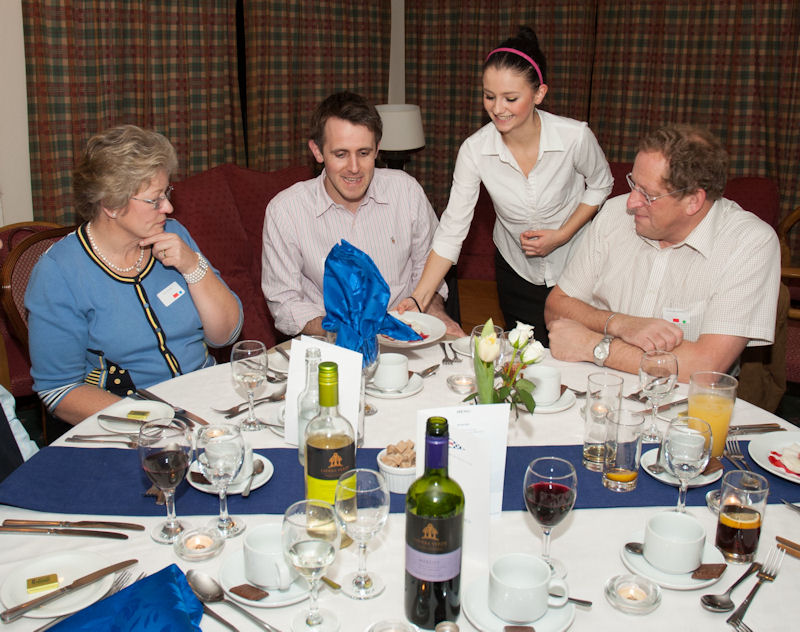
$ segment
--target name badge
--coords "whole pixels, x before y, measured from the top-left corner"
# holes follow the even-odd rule
[[[688,309],[676,308],[671,308],[665,307],[663,311],[663,318],[673,324],[680,326],[688,326],[690,321],[690,313]]]
[[[185,291],[177,282],[173,282],[158,293],[157,296],[164,306],[169,306],[186,293]]]

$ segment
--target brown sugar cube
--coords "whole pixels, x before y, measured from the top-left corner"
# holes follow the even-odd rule
[[[387,451],[386,453],[387,455],[398,454],[400,451],[397,446],[393,444],[389,444],[387,447]]]
[[[717,564],[703,564],[694,571],[692,575],[692,579],[704,580],[713,579],[720,577],[728,565],[721,563]]]
[[[269,593],[255,586],[247,584],[243,584],[230,588],[231,592],[248,600],[255,601],[259,601],[269,596]]]

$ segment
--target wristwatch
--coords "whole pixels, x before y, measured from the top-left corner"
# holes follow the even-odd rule
[[[596,365],[600,367],[604,366],[606,361],[610,354],[610,345],[614,337],[608,334],[608,325],[610,321],[618,313],[611,313],[607,319],[604,328],[604,336],[598,344],[593,348],[593,360]]]

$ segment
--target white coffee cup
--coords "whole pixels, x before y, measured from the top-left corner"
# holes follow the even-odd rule
[[[236,477],[231,481],[230,485],[235,485],[243,482],[251,476],[253,471],[253,452],[252,447],[245,443],[245,447],[242,465]]]
[[[705,531],[701,523],[689,514],[669,511],[656,514],[647,519],[643,545],[645,560],[657,569],[668,574],[684,574],[694,571],[701,565],[705,539]]]
[[[379,389],[389,391],[399,391],[406,387],[409,379],[408,370],[408,360],[405,355],[397,353],[381,353],[378,360],[378,365],[372,380],[373,384]]]
[[[252,584],[269,589],[287,590],[298,575],[296,570],[287,563],[283,554],[280,524],[268,524],[249,529],[245,536],[243,549],[244,553],[245,577]]]
[[[534,621],[546,614],[548,607],[562,607],[567,603],[568,589],[566,584],[563,580],[552,577],[549,565],[540,558],[527,554],[516,553],[503,556],[494,561],[490,570],[488,603],[491,611],[502,620],[514,623],[526,623]],[[550,596],[551,592],[557,593],[557,596]]]
[[[533,394],[536,405],[548,406],[556,402],[561,396],[561,374],[558,368],[550,366],[538,364],[534,364],[525,368],[523,373],[524,377],[534,383],[535,387]]]

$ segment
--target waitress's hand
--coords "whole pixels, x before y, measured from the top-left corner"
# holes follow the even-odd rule
[[[398,314],[402,314],[407,311],[415,312],[419,311],[415,302],[410,298],[404,298],[395,308]]]
[[[152,246],[152,255],[165,266],[173,267],[183,274],[189,274],[197,268],[198,262],[198,256],[176,233],[163,232],[143,239],[139,242],[142,247]]]
[[[522,250],[526,256],[538,256],[542,257],[547,255],[566,242],[560,230],[529,230],[520,234],[520,241]]]

